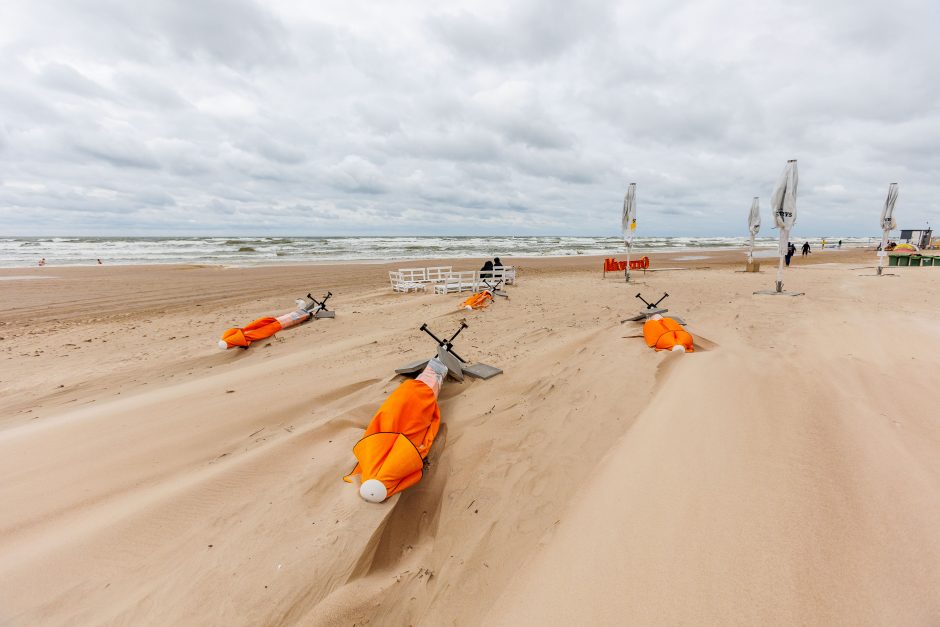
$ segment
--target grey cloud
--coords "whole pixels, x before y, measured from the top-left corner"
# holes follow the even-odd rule
[[[609,26],[610,4],[595,2],[566,2],[562,0],[553,0],[542,2],[519,2],[506,5],[509,14],[503,20],[483,8],[477,13],[462,11],[434,16],[428,19],[428,29],[443,44],[460,54],[492,62],[522,61],[541,62],[561,54],[581,41],[585,35],[606,31]]]
[[[79,156],[83,156],[101,160],[119,168],[160,169],[160,165],[146,146],[130,137],[117,137],[105,135],[90,136],[86,135],[73,139],[72,146]]]
[[[152,72],[144,74],[121,72],[114,77],[115,87],[123,94],[143,102],[143,104],[166,109],[174,109],[191,106],[177,91],[163,83],[164,77]]]
[[[61,63],[49,63],[43,67],[39,74],[38,81],[42,85],[73,94],[89,97],[99,98],[107,96],[108,92],[100,85],[83,75],[67,64]]]
[[[339,163],[329,169],[330,176],[329,180],[336,188],[349,192],[371,194],[379,194],[387,191],[388,185],[382,172],[372,163],[356,155],[348,155]]]
[[[745,5],[727,0],[658,3],[464,2],[443,9],[414,2],[374,4],[367,13],[352,5],[295,3],[81,0],[41,3],[11,0],[0,28],[0,210],[4,232],[34,233],[41,229],[117,232],[225,232],[372,233],[482,232],[616,234],[625,184],[637,181],[641,234],[741,234],[752,195],[766,200],[787,157],[801,160],[800,232],[872,233],[888,181],[901,182],[898,217],[905,224],[923,222],[935,211],[940,165],[940,40],[935,34],[940,6],[912,0],[817,3],[806,0]]]

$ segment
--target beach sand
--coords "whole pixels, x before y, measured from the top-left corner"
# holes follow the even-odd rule
[[[392,294],[386,270],[434,262],[270,267],[55,267],[0,270],[0,338],[0,625],[181,624],[427,625],[716,624],[923,625],[940,623],[940,420],[935,387],[940,365],[940,268],[899,268],[895,277],[874,278],[872,251],[843,250],[798,257],[785,276],[785,288],[806,292],[799,298],[753,296],[773,285],[775,268],[769,259],[758,274],[741,273],[742,252],[654,255],[652,267],[678,270],[602,277],[599,258],[517,259],[519,282],[485,311],[457,311],[465,295]],[[378,406],[399,382],[392,369],[434,351],[420,324],[446,334],[465,316],[470,325],[454,347],[462,356],[502,367],[506,373],[491,380],[446,384],[439,403],[447,434],[435,444],[434,462],[421,483],[382,505],[367,504],[340,478],[355,466],[351,449]],[[220,351],[215,344],[224,329],[292,310],[294,298],[330,289],[337,319],[310,322],[243,350]],[[687,321],[698,347],[694,354],[654,353],[637,336],[641,326],[619,321],[638,310],[637,291],[653,299],[668,291],[664,305]],[[458,269],[475,269],[478,261],[444,261]]]

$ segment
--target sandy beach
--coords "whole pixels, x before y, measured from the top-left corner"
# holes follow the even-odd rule
[[[762,624],[924,625],[940,623],[940,414],[934,392],[940,365],[940,268],[897,268],[896,276],[875,278],[872,250],[818,251],[787,269],[785,288],[807,293],[799,298],[753,296],[752,291],[773,287],[775,265],[765,259],[762,273],[744,273],[741,251],[653,255],[653,272],[602,277],[600,257],[515,259],[519,282],[486,311],[459,311],[464,295],[393,294],[386,270],[420,264],[403,263],[229,268],[218,266],[52,267],[0,271],[0,625],[590,625]],[[420,324],[446,333],[463,318],[470,324],[455,346],[463,356],[504,368],[501,377],[446,384],[439,401],[444,426],[430,471],[418,485],[380,505],[365,503],[342,478],[356,463],[350,451],[378,406],[399,382],[393,368],[433,352]],[[215,345],[224,329],[292,310],[294,298],[332,290],[336,319],[312,321],[243,350],[220,351]],[[637,291],[664,302],[697,339],[694,354],[655,353],[639,337],[640,325],[620,322],[638,309]],[[477,269],[477,260],[446,260],[457,269]]]

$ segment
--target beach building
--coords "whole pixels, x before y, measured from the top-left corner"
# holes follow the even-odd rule
[[[919,248],[929,248],[931,244],[932,229],[928,228],[922,229],[901,229],[899,240],[901,242],[913,244]]]

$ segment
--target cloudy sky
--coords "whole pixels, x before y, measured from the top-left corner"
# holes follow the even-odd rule
[[[744,235],[751,197],[760,196],[769,236],[768,197],[787,159],[799,159],[798,235],[874,235],[889,182],[901,183],[896,213],[901,227],[940,221],[940,1],[922,0],[741,2],[737,0],[639,1],[396,2],[249,0],[6,0],[0,4],[0,234],[295,234],[617,234],[625,185],[637,181],[639,235]]]

